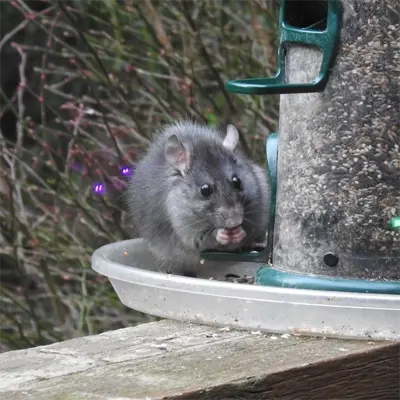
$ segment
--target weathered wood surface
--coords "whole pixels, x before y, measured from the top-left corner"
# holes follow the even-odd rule
[[[400,398],[399,385],[399,343],[338,340],[245,332],[169,321],[163,321],[110,332],[95,336],[80,338],[47,346],[0,354],[0,400],[74,400],[183,399],[188,400],[235,399],[330,400],[365,399],[394,400]]]

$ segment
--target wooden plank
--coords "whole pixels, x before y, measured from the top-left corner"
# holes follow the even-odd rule
[[[26,350],[0,354],[0,399],[5,400],[33,399],[38,400],[72,400],[183,399],[187,400],[236,399],[391,399],[399,398],[399,343],[353,341],[265,334],[254,332],[221,329],[172,321],[161,321],[97,335]]]
[[[250,377],[240,382],[231,383],[215,387],[208,391],[197,391],[182,395],[168,397],[168,400],[200,400],[241,399],[256,400],[260,399],[289,400],[391,400],[400,399],[400,372],[399,368],[400,346],[396,345],[373,348],[363,353],[357,353],[323,361],[303,367],[298,367],[272,374],[268,374],[261,377]]]

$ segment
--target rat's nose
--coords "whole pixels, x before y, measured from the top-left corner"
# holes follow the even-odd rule
[[[233,228],[238,226],[242,224],[243,220],[243,210],[239,207],[233,207],[235,208],[231,208],[227,209],[226,213],[225,228]]]

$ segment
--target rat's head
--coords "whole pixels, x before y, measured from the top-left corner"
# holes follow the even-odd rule
[[[206,128],[197,127],[198,135],[171,134],[167,140],[164,151],[167,162],[172,168],[174,177],[171,181],[171,189],[169,199],[172,218],[180,224],[186,223],[190,225],[192,229],[206,230],[212,228],[233,228],[243,224],[247,201],[257,193],[257,185],[249,163],[237,150],[239,135],[235,127],[229,125],[225,136],[223,140],[215,133]]]

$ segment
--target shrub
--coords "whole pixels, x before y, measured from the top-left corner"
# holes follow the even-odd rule
[[[179,116],[218,126],[231,121],[240,129],[243,148],[259,162],[264,162],[264,138],[276,128],[278,109],[276,96],[244,96],[227,94],[224,84],[229,78],[271,76],[275,71],[276,2],[263,0],[236,1],[213,0],[193,1],[119,1],[115,0],[39,2],[17,0],[2,5],[2,15],[14,16],[13,25],[2,39],[2,54],[8,54],[18,83],[12,90],[1,87],[2,106],[1,163],[1,253],[2,271],[1,294],[1,341],[4,349],[28,347],[145,322],[153,318],[125,308],[118,300],[108,281],[90,270],[90,257],[95,248],[107,243],[134,237],[120,199],[128,176],[137,159],[163,123]],[[6,117],[15,123],[15,132],[4,127]]]

